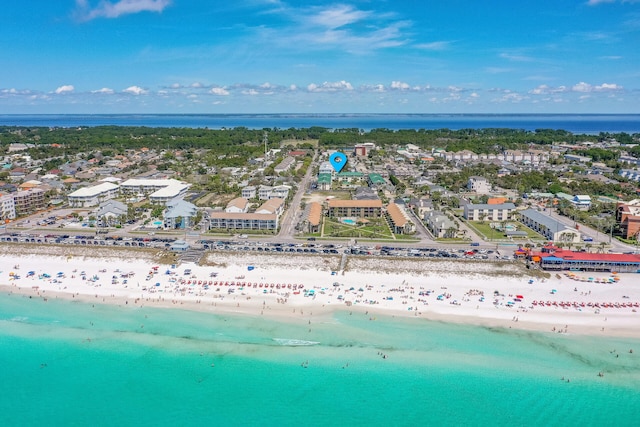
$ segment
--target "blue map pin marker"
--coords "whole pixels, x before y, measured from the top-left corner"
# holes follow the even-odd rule
[[[347,157],[344,153],[340,152],[334,152],[329,158],[329,160],[335,171],[338,173],[343,169],[347,162]]]

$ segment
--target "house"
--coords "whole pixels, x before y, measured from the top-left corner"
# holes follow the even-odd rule
[[[581,241],[581,234],[577,229],[569,227],[548,215],[533,209],[527,209],[519,212],[520,221],[527,226],[542,235],[549,240],[557,242],[578,243]]]
[[[458,229],[456,223],[440,211],[433,210],[426,213],[424,217],[424,223],[431,232],[436,238],[454,238]]]
[[[325,173],[332,174],[334,173],[334,168],[330,162],[328,161],[323,161],[319,166],[318,175]]]
[[[587,210],[590,208],[591,204],[591,197],[587,195],[577,195],[572,198],[571,203],[577,208],[581,210]]]
[[[109,200],[102,202],[93,214],[98,221],[98,226],[104,226],[120,224],[120,218],[128,214],[128,208],[126,204],[116,200]]]
[[[345,188],[355,187],[355,185],[363,179],[363,173],[359,172],[344,171],[337,174],[336,178],[339,182],[341,187]]]
[[[386,185],[386,181],[384,179],[380,174],[376,173],[369,173],[367,177],[367,181],[370,187],[373,188],[379,189],[385,186]]]
[[[258,196],[259,200],[268,200],[270,197],[273,187],[264,185],[261,185],[258,190]]]
[[[281,215],[284,209],[284,199],[276,198],[272,198],[267,201],[260,206],[255,212],[257,214],[270,214]]]
[[[242,197],[246,199],[252,199],[256,197],[257,191],[255,186],[247,186],[242,189]]]
[[[283,199],[287,199],[287,198],[292,187],[287,185],[278,185],[280,186],[275,186],[273,187],[271,192],[269,195],[269,199],[278,198]]]
[[[505,221],[510,219],[511,213],[515,211],[516,207],[513,203],[504,203],[500,204],[466,204],[464,207],[464,219],[471,221],[481,221],[485,220],[494,221]]]
[[[417,200],[416,200],[414,204],[417,210],[418,214],[418,216],[423,218],[426,213],[434,210],[433,200],[429,198],[421,198]]]
[[[469,190],[478,194],[487,194],[491,192],[491,186],[487,179],[483,177],[477,176],[470,176],[467,185],[467,187]]]
[[[284,159],[276,166],[274,168],[274,172],[276,173],[280,173],[285,172],[292,168],[295,164],[295,158],[290,156],[289,156]]]
[[[415,232],[415,225],[413,224],[404,208],[400,205],[395,203],[391,203],[387,206],[386,215],[387,221],[391,229],[394,234],[410,234]]]
[[[249,203],[247,199],[243,197],[239,197],[232,200],[227,204],[225,208],[225,212],[230,213],[246,213],[248,210]]]
[[[355,193],[353,197],[356,200],[375,200],[379,199],[378,192],[373,189],[369,187],[365,187],[361,186],[356,188]]]
[[[197,214],[198,210],[196,206],[182,199],[174,199],[166,204],[167,208],[164,214],[164,228],[171,229],[179,228],[181,229],[188,228],[194,225],[193,222]]]

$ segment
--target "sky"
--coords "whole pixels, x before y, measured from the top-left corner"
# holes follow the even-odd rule
[[[0,114],[119,113],[640,113],[640,0],[485,0],[358,0],[334,2],[307,0],[33,0],[4,2],[0,22]]]

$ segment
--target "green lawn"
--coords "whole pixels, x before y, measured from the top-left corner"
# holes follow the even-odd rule
[[[469,224],[488,239],[492,240],[496,239],[499,240],[506,239],[506,237],[502,231],[496,230],[490,227],[491,221],[468,221]],[[509,224],[515,225],[518,231],[525,231],[527,235],[526,239],[545,239],[542,235],[527,227],[523,224],[512,221],[509,221]]]

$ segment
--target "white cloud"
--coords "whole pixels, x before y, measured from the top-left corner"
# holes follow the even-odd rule
[[[501,58],[516,62],[532,62],[536,59],[525,55],[508,53],[502,53],[498,56]]]
[[[62,94],[69,93],[73,92],[75,88],[74,87],[73,85],[65,85],[58,87],[55,91],[56,94]]]
[[[144,89],[138,86],[131,86],[123,90],[124,93],[126,93],[134,95],[142,95],[147,93],[148,92]]]
[[[410,89],[410,85],[404,82],[396,81],[392,81],[390,88],[390,89],[399,90],[406,90]]]
[[[436,42],[422,43],[415,45],[416,48],[425,50],[438,51],[445,50],[449,48],[452,42],[448,41],[434,41]]]
[[[211,94],[219,96],[227,96],[231,93],[229,91],[224,88],[220,87],[212,87],[210,91]]]
[[[307,90],[310,92],[326,92],[349,91],[353,91],[353,86],[348,82],[343,80],[338,82],[325,82],[319,85],[312,83],[307,86]]]
[[[121,0],[114,2],[102,0],[95,6],[91,5],[88,0],[76,0],[76,15],[83,20],[90,20],[101,17],[106,18],[116,18],[123,15],[132,14],[143,12],[162,12],[171,2],[171,0]]]
[[[615,84],[603,83],[602,85],[598,85],[594,86],[590,84],[584,82],[580,82],[572,87],[572,90],[575,92],[587,93],[592,92],[610,92],[623,90],[622,86]]]
[[[597,86],[595,86],[595,90],[598,91],[619,91],[624,89],[622,86],[615,84],[602,83],[604,84]]]
[[[500,98],[496,98],[492,100],[493,102],[502,103],[508,102],[511,103],[519,103],[530,98],[521,94],[515,92],[511,92],[504,95]]]
[[[96,94],[113,94],[114,92],[114,90],[109,88],[103,87],[105,88],[100,88],[102,89],[92,91],[91,93]]]
[[[529,94],[538,95],[544,95],[562,93],[569,91],[569,89],[565,86],[553,87],[543,84],[533,89],[528,92]]]
[[[311,16],[308,20],[309,23],[332,29],[339,28],[368,18],[372,12],[357,10],[348,5],[337,5],[320,11],[316,14]]]
[[[375,50],[399,46],[409,43],[402,33],[403,29],[412,25],[410,21],[397,20],[393,13],[379,13],[369,10],[362,10],[350,5],[339,4],[334,5],[291,7],[278,8],[271,12],[281,14],[283,18],[291,20],[278,27],[260,26],[258,36],[263,40],[268,41],[270,47],[276,46],[287,49],[323,50],[329,49],[361,54]]]
[[[640,2],[640,0],[588,0],[586,4],[590,6],[596,6],[602,4],[607,4],[614,3],[618,2],[623,4],[627,3],[632,4]]]

